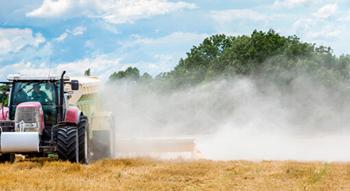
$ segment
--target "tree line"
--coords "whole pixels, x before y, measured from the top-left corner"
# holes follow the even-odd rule
[[[179,87],[196,84],[206,81],[222,77],[248,76],[268,80],[278,81],[280,83],[287,84],[298,75],[307,75],[312,78],[328,83],[333,83],[350,79],[349,78],[350,55],[335,56],[331,48],[301,41],[297,36],[283,36],[272,30],[266,32],[254,30],[251,35],[229,36],[222,34],[214,35],[204,39],[198,46],[193,46],[191,50],[186,53],[186,57],[181,59],[178,64],[172,71],[159,74],[153,78],[147,73],[141,74],[139,70],[135,67],[128,67],[126,70],[115,72],[109,76],[110,82],[126,79],[136,81],[166,81],[173,87]]]

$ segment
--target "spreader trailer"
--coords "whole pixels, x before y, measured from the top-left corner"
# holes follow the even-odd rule
[[[180,157],[200,158],[200,153],[196,150],[194,138],[188,137],[130,137],[119,132],[116,130],[121,128],[118,123],[118,115],[106,109],[103,105],[109,104],[103,100],[103,84],[97,77],[89,76],[85,76],[81,77],[73,77],[70,79],[78,80],[80,87],[78,91],[74,91],[69,100],[69,103],[78,107],[89,119],[89,137],[90,153],[91,159],[108,158],[115,157],[119,158],[130,157],[171,156]],[[104,88],[110,88],[108,86]],[[117,86],[113,88],[118,88]]]

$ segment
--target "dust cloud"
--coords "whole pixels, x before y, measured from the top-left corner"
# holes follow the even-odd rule
[[[125,137],[193,137],[203,158],[217,160],[311,160],[334,161],[350,161],[350,132],[349,128],[350,116],[350,92],[347,84],[339,84],[331,87],[311,79],[306,76],[300,76],[290,81],[286,87],[256,78],[240,77],[225,79],[219,79],[186,88],[171,90],[144,83],[137,83],[124,81],[107,85],[104,88],[103,100],[107,109],[112,111],[115,118],[117,135]]]

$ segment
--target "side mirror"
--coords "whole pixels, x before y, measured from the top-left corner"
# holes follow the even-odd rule
[[[78,90],[79,90],[79,81],[77,80],[71,80],[71,89],[75,91]]]

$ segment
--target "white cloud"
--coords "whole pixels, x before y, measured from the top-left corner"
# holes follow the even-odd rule
[[[181,57],[185,57],[186,56],[185,52],[190,50],[193,46],[198,44],[204,40],[209,34],[194,33],[182,32],[175,32],[167,35],[156,38],[151,38],[143,37],[138,35],[134,35],[131,39],[125,40],[118,42],[118,48],[119,46],[123,53],[119,55],[122,58],[123,62],[127,62],[132,65],[138,67],[141,71],[150,73],[152,75],[156,75],[162,72],[166,72],[172,70],[179,61]],[[129,63],[128,60],[133,60]]]
[[[38,66],[34,66],[31,62],[26,62],[22,61],[20,62],[15,64],[7,65],[2,67],[2,70],[0,70],[0,79],[4,80],[5,79],[6,79],[8,75],[13,74],[24,74],[29,75],[38,76],[38,74],[45,75],[45,74],[49,74],[49,68],[42,65]]]
[[[300,5],[305,5],[313,2],[316,0],[276,0],[273,5],[273,6],[277,8],[284,7],[292,8]]]
[[[338,22],[334,22],[333,20],[327,20],[311,17],[297,20],[293,25],[292,29],[292,33],[295,34],[303,40],[303,41],[311,43],[315,43],[318,45],[329,46],[333,48],[336,55],[347,54],[347,44],[345,43],[349,38],[347,26]]]
[[[114,59],[109,57],[105,55],[100,55],[90,58],[86,58],[72,62],[65,63],[61,63],[53,66],[47,63],[35,64],[28,62],[22,61],[18,63],[4,66],[0,72],[0,79],[4,79],[10,74],[19,73],[24,75],[37,76],[59,75],[63,70],[66,70],[69,76],[79,76],[83,75],[84,71],[89,68],[91,69],[93,75],[99,76],[102,79],[106,80],[111,73],[115,71],[120,70],[123,66],[118,59]]]
[[[95,45],[93,41],[89,40],[87,40],[86,42],[85,40],[84,47],[87,48],[93,48]]]
[[[48,75],[49,73],[58,75],[61,71],[66,70],[70,76],[81,76],[86,69],[91,68],[93,75],[97,75],[102,79],[106,80],[111,73],[122,69],[128,66],[136,66],[143,72],[148,72],[153,75],[156,75],[162,72],[171,70],[178,61],[181,56],[185,54],[183,50],[189,50],[193,45],[198,43],[208,36],[207,34],[203,34],[179,32],[176,32],[159,38],[147,38],[139,36],[135,36],[127,41],[121,42],[121,49],[125,49],[126,53],[118,56],[118,54],[112,55],[98,55],[80,59],[75,61],[62,63],[49,64],[50,59],[37,61],[25,58],[15,64],[4,66],[0,72],[0,78],[3,79],[9,74],[14,73],[19,73],[37,76]],[[151,58],[144,59],[137,59],[134,54],[139,54],[133,50],[144,52]],[[130,62],[125,60],[124,56],[131,51],[130,57],[131,55],[134,59]],[[89,47],[94,46],[93,42],[87,41],[86,42],[85,46]],[[60,36],[64,41],[65,35],[61,35]],[[43,52],[47,55],[50,55],[50,52]],[[68,35],[68,32],[62,33]],[[46,44],[50,44],[52,42],[47,42]],[[66,30],[70,31],[74,30]]]
[[[75,36],[79,36],[84,34],[86,30],[86,27],[80,26],[76,27],[70,32]]]
[[[80,36],[84,34],[86,30],[86,27],[82,26],[77,26],[79,27],[76,27],[72,30],[67,29],[67,30],[55,39],[56,41],[61,42],[65,40],[69,35],[78,36]]]
[[[350,11],[348,11],[344,13],[336,20],[342,22],[344,21],[346,22],[350,21]]]
[[[328,26],[325,27],[318,31],[310,31],[305,34],[305,35],[308,39],[317,40],[334,40],[338,38],[340,34],[342,34],[343,31],[341,29]]]
[[[175,56],[174,55],[162,54],[158,54],[154,55],[154,62],[141,62],[137,64],[140,69],[147,72],[152,75],[156,75],[160,73],[165,71],[169,71],[173,69],[172,65],[175,63],[177,63],[179,59]]]
[[[143,61],[135,62],[127,64],[123,64],[123,66],[118,70],[124,70],[131,66],[132,67],[136,67],[142,72],[140,73],[146,72],[151,75],[155,76],[163,72],[167,72],[173,69],[173,64],[178,62],[179,58],[177,56],[166,54],[155,54],[157,55],[153,55],[153,60],[151,61]],[[119,71],[117,70],[116,70],[114,71]]]
[[[41,33],[37,33],[33,34],[32,30],[30,29],[8,28],[0,28],[0,55],[5,55],[9,53],[15,53],[28,46],[33,47],[38,47],[38,46],[46,41],[45,39]]]
[[[248,9],[228,9],[230,10],[214,11],[211,14],[211,15],[214,20],[219,23],[225,23],[232,22],[236,20],[246,20],[259,21],[266,20],[268,17],[265,15],[255,11]]]
[[[56,0],[58,1],[52,0],[44,0],[41,6],[38,8],[28,13],[27,14],[28,17],[52,17],[59,16],[63,14],[69,10],[72,6],[73,2],[69,0]]]
[[[134,40],[130,43],[134,44],[143,45],[158,45],[156,46],[163,45],[168,45],[189,42],[198,43],[204,40],[208,35],[206,34],[189,33],[185,32],[175,32],[168,35],[158,38],[146,38],[135,35],[134,38]]]
[[[166,0],[106,0],[102,2],[97,0],[82,0],[78,1],[74,0],[44,0],[40,7],[26,14],[29,17],[48,18],[59,17],[63,17],[86,16],[92,18],[100,18],[107,22],[114,24],[131,23],[137,20],[153,16],[166,14],[172,12],[184,9],[193,9],[197,7],[194,4],[181,1],[174,2]]]
[[[61,71],[66,70],[68,74],[77,76],[83,75],[83,73],[86,69],[90,68],[92,72],[93,75],[96,75],[102,77],[100,78],[105,78],[107,77],[113,72],[120,69],[123,65],[120,63],[119,59],[112,58],[105,55],[100,55],[90,58],[85,58],[77,61],[66,63],[59,64],[55,67],[55,71],[60,73]]]
[[[306,18],[304,19],[300,19],[298,20],[294,23],[292,28],[294,32],[295,33],[302,36],[308,40],[312,40],[312,41],[316,40],[333,39],[331,38],[336,39],[340,34],[344,32],[344,28],[341,26],[336,26],[323,21],[324,20],[319,20],[311,18]]]
[[[304,32],[311,29],[315,27],[317,21],[313,20],[315,19],[307,18],[301,18],[303,19],[299,19],[295,21],[292,27],[293,31],[296,32]]]
[[[162,0],[136,0],[132,1],[128,0],[121,0],[123,1],[118,1],[114,3],[110,6],[104,8],[106,13],[103,17],[108,22],[116,24],[125,23],[132,23],[132,22],[143,18],[147,18],[153,16],[166,14],[172,12],[183,9],[193,9],[197,7],[193,4],[180,1],[181,2],[173,2]]]
[[[40,33],[36,33],[34,36],[34,42],[31,44],[35,47],[36,47],[45,42],[46,42],[46,40],[42,34]]]
[[[332,4],[328,4],[323,6],[314,13],[313,12],[313,16],[320,19],[324,19],[328,18],[336,13],[338,7],[336,3]]]
[[[312,16],[301,18],[295,21],[292,28],[295,33],[303,38],[308,41],[315,42],[322,42],[322,43],[327,41],[336,40],[339,35],[343,34],[347,30],[343,30],[345,25],[337,23],[337,20],[328,20],[326,19],[337,13],[338,6],[335,2],[331,4],[326,4],[319,8],[316,12],[312,13]]]
[[[55,39],[58,41],[61,42],[65,40],[68,36],[68,34],[69,33],[65,32],[63,33]]]

